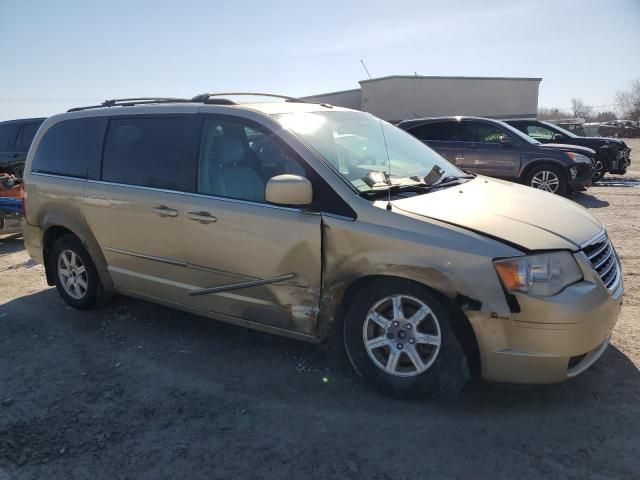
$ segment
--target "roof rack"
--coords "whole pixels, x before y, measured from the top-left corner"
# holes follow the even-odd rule
[[[207,104],[236,104],[232,100],[224,99],[210,98],[213,97],[236,96],[259,96],[283,99],[288,102],[303,102],[305,101],[298,98],[282,95],[258,92],[223,92],[219,93],[203,93],[192,98],[192,102],[201,102]]]
[[[152,104],[173,103],[198,103],[224,105],[236,105],[235,101],[225,98],[218,98],[228,96],[260,96],[283,99],[288,102],[305,102],[303,100],[293,97],[275,94],[255,92],[231,92],[229,93],[204,93],[196,96],[190,99],[165,97],[143,97],[131,98],[113,99],[107,100],[98,105],[71,108],[67,112],[73,112],[91,109],[120,106],[128,106]]]
[[[102,104],[82,107],[77,107],[69,109],[68,112],[82,111],[83,110],[108,107],[119,106],[130,106],[144,104],[173,103],[180,103],[191,102],[192,100],[180,98],[162,97],[138,97],[136,98],[132,98],[112,99],[104,101]]]

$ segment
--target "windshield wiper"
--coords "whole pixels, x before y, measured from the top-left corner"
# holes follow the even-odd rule
[[[471,174],[461,175],[457,176],[453,175],[447,176],[442,178],[436,182],[428,185],[429,189],[442,187],[458,183],[461,183],[462,180],[469,180],[475,178],[475,175]]]

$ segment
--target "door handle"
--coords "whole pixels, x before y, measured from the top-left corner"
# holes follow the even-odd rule
[[[154,212],[161,216],[162,217],[177,217],[178,215],[178,211],[174,209],[172,209],[164,205],[160,205],[153,208]]]
[[[204,211],[198,211],[196,212],[188,212],[186,217],[192,220],[197,221],[202,224],[206,224],[216,222],[217,218],[208,212]]]

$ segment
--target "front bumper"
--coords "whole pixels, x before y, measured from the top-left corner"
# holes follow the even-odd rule
[[[584,280],[568,287],[554,297],[536,298],[525,295],[516,295],[521,310],[507,318],[495,318],[481,311],[467,312],[469,320],[476,334],[480,352],[482,377],[491,381],[528,384],[560,382],[576,375],[590,367],[604,352],[620,312],[624,286],[621,278],[613,293],[609,291],[591,268],[585,256],[575,254],[583,272]]]
[[[575,164],[570,168],[575,169],[575,176],[571,173],[571,169],[569,171],[569,185],[572,191],[580,191],[585,190],[592,184],[593,169],[592,165],[588,164]]]
[[[619,150],[616,154],[616,158],[612,162],[610,172],[616,174],[622,174],[626,173],[627,169],[630,164],[630,157],[631,149],[627,147]]]

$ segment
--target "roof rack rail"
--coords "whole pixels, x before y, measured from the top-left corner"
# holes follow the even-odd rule
[[[201,102],[207,104],[222,104],[221,99],[228,104],[236,104],[232,101],[227,99],[222,99],[210,98],[212,97],[235,96],[259,96],[283,99],[288,102],[303,102],[303,100],[294,97],[270,93],[254,92],[223,92],[219,93],[204,93],[193,97],[191,101],[196,102]]]
[[[127,98],[106,100],[101,104],[82,107],[77,107],[69,109],[67,112],[74,112],[83,110],[117,106],[129,106],[145,104],[172,103],[187,103],[193,101],[189,99],[165,97],[138,97],[134,98]]]

